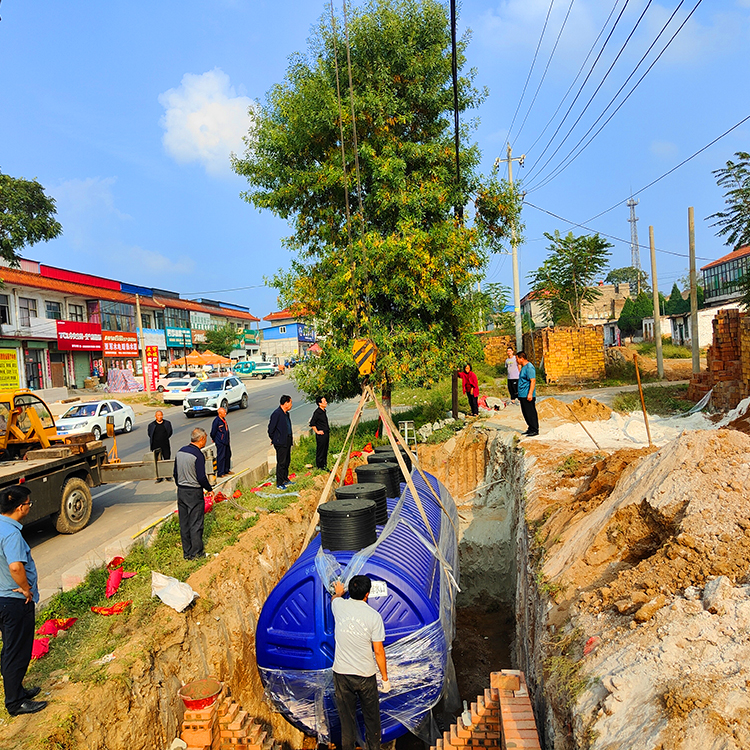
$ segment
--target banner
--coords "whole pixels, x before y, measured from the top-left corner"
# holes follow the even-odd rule
[[[156,391],[158,381],[160,376],[159,369],[159,350],[157,346],[150,345],[145,347],[146,368],[144,378],[148,378],[148,384],[147,389],[152,392]]]
[[[137,357],[139,352],[137,338],[137,334],[133,332],[120,332],[102,331],[103,357]]]
[[[155,346],[162,351],[167,349],[165,334],[164,329],[143,329],[137,328],[136,331],[140,338],[141,336],[140,342],[141,346]]]
[[[102,351],[102,331],[99,324],[56,320],[57,336],[57,348],[61,351]]]
[[[192,334],[190,329],[171,327],[165,327],[167,347],[176,348],[192,348],[193,345]]]
[[[20,388],[17,358],[17,351],[14,349],[0,349],[0,390],[14,390]]]

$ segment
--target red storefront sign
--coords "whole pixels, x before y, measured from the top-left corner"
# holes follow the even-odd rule
[[[56,320],[57,334],[57,348],[61,351],[102,351],[102,331],[100,325],[91,323],[76,322]]]
[[[138,343],[137,334],[133,332],[120,332],[102,331],[103,357],[138,357]]]
[[[158,346],[145,346],[146,368],[144,378],[148,378],[147,390],[152,392],[156,391],[159,378],[159,353]]]

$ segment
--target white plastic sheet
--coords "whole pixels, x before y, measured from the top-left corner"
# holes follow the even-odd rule
[[[193,600],[199,596],[191,587],[189,584],[182,582],[175,578],[164,575],[152,570],[152,596],[158,596],[162,602],[181,613],[185,608],[191,604]]]

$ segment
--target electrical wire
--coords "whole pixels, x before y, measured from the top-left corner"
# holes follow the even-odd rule
[[[723,133],[685,159],[681,162],[634,193],[631,193],[629,196],[586,220],[586,224],[598,218],[620,206],[630,198],[638,195],[659,182],[686,164],[742,125],[750,119],[750,114]]]
[[[252,285],[234,288],[216,290],[192,292],[186,292],[180,293],[184,296],[195,296],[211,294],[215,294],[238,291],[241,291],[258,288],[262,288],[266,287],[266,284],[260,284],[258,285]]]
[[[555,0],[551,0],[545,19],[541,34],[533,57],[530,69],[528,74],[517,106],[510,126],[508,130],[508,140],[510,140],[510,136],[527,89],[528,84],[532,75],[537,58],[546,30],[550,16]]]

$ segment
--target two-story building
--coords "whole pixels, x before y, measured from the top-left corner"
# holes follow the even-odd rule
[[[314,330],[287,309],[271,313],[262,319],[270,324],[262,329],[261,353],[267,358],[276,357],[280,359],[291,357],[304,357],[309,349],[316,341],[316,335]]]
[[[705,305],[713,307],[722,305],[726,302],[738,300],[742,295],[739,284],[742,275],[750,275],[750,245],[738,249],[706,265],[701,268]]]

